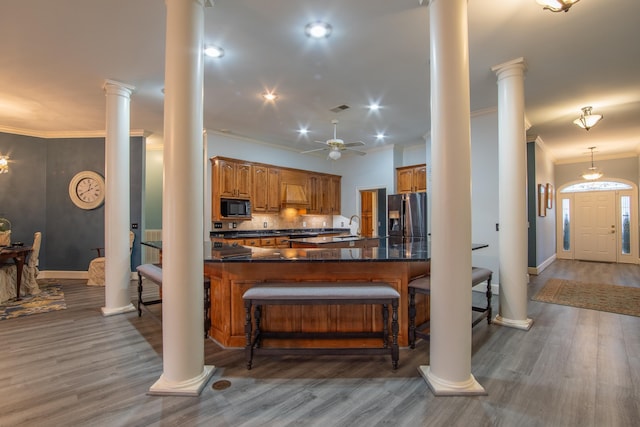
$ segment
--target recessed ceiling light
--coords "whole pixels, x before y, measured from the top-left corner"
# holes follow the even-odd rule
[[[205,48],[204,53],[209,57],[216,58],[220,58],[224,56],[224,49],[220,47],[216,46],[209,46]]]
[[[380,107],[378,103],[371,103],[368,108],[371,110],[369,111],[378,111]]]
[[[298,131],[300,135],[307,135],[308,133],[308,129],[304,128],[300,128]]]
[[[377,132],[376,139],[381,140],[382,140],[386,137],[385,136],[384,132],[379,132],[378,134]]]
[[[263,98],[268,101],[275,101],[278,97],[278,95],[272,92],[266,92],[262,94],[262,96]]]
[[[315,22],[307,24],[305,28],[305,34],[310,37],[315,38],[325,38],[329,37],[330,33],[331,33],[332,29],[331,25],[323,22],[317,21],[319,22]]]

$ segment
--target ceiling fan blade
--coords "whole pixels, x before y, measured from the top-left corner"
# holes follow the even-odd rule
[[[326,141],[322,141],[316,140],[313,142],[320,143],[326,145],[327,145]]]
[[[364,142],[360,141],[356,141],[354,142],[345,143],[344,145],[345,147],[362,146],[366,145],[365,144]]]
[[[345,148],[345,150],[356,154],[362,156],[367,154],[366,152],[358,151],[360,150],[355,150],[347,148]]]
[[[325,151],[329,149],[329,147],[325,147],[327,148],[323,148],[317,149],[309,150],[301,152],[299,153],[302,154],[306,154],[314,152]]]

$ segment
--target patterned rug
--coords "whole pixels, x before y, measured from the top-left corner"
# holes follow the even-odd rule
[[[64,294],[60,285],[53,285],[41,288],[41,292],[37,295],[30,295],[23,297],[21,301],[12,300],[6,301],[0,304],[0,320],[9,319],[53,311],[63,310],[67,308],[64,297]]]
[[[570,280],[552,278],[548,280],[540,291],[531,300],[550,303],[628,315],[640,317],[640,288],[606,284],[599,284],[579,282]]]

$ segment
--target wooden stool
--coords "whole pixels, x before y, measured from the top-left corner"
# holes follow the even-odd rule
[[[429,325],[429,321],[417,326],[415,324],[416,311],[415,300],[416,293],[430,296],[430,276],[428,275],[410,281],[408,285],[409,303],[409,344],[411,349],[415,348],[415,343],[416,337],[429,340],[429,332],[423,331]],[[476,319],[472,323],[472,327],[478,324],[483,318],[487,317],[487,323],[491,325],[491,315],[492,311],[491,304],[491,287],[492,271],[488,269],[477,267],[472,267],[472,278],[471,287],[475,286],[487,280],[486,301],[486,307],[471,306],[473,311],[482,313],[482,316]]]

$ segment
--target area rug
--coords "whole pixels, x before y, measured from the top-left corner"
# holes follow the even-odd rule
[[[14,300],[6,301],[0,304],[0,320],[15,318],[36,314],[54,311],[63,310],[67,308],[62,289],[60,285],[53,285],[41,288],[41,292],[36,295],[30,295],[23,297],[20,301]]]
[[[640,317],[640,288],[606,284],[588,283],[562,279],[552,278],[547,281],[543,287],[531,300],[590,309]]]

